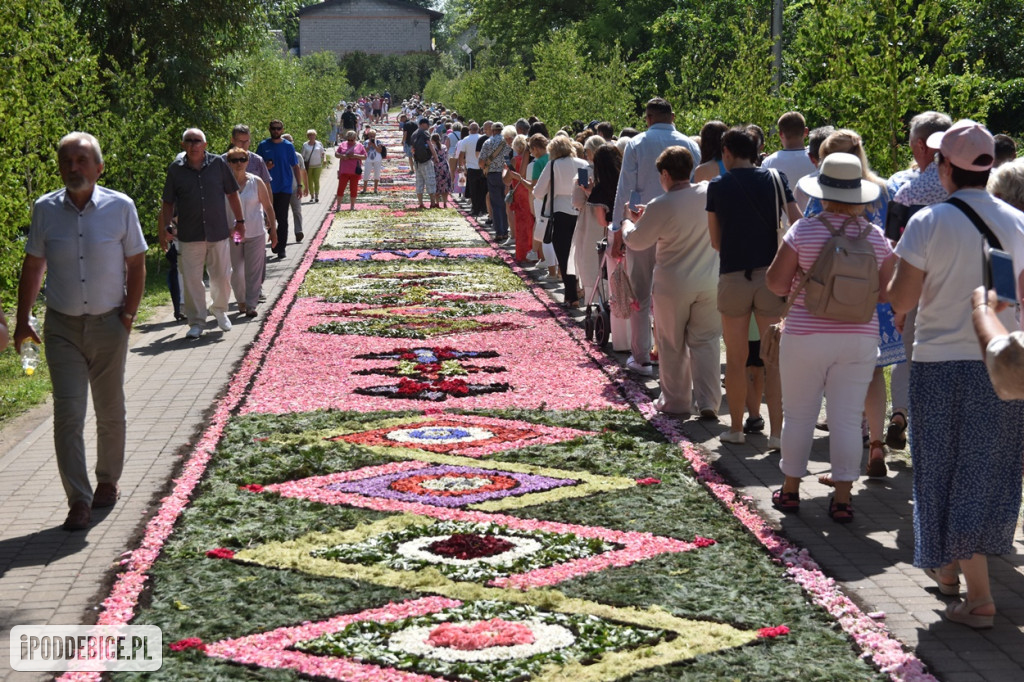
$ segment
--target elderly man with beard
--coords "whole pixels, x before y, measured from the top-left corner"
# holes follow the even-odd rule
[[[113,507],[119,496],[118,481],[123,470],[126,424],[124,377],[129,334],[144,288],[146,247],[134,202],[125,195],[96,184],[104,168],[100,143],[88,133],[72,132],[61,140],[58,151],[59,168],[65,187],[42,196],[35,202],[18,293],[18,307],[14,343],[19,352],[24,341],[42,342],[30,323],[31,311],[47,271],[47,308],[43,336],[53,389],[54,436],[57,465],[70,507],[64,529],[81,531],[90,525],[92,508]],[[96,491],[89,482],[83,432],[90,387],[93,396],[97,427]]]

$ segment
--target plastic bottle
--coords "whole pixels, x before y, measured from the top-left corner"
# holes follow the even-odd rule
[[[31,340],[27,340],[22,344],[20,354],[22,367],[24,372],[27,376],[32,376],[37,368],[39,360],[39,351],[35,343]],[[29,326],[35,332],[37,320],[34,316],[30,315],[29,320]]]

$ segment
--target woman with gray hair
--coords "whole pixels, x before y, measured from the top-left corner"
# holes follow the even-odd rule
[[[1005,163],[992,169],[987,188],[990,193],[1008,203],[1019,210],[1024,211],[1024,158],[1019,158],[1011,162]]]

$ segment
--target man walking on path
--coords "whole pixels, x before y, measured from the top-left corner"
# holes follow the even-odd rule
[[[415,178],[415,190],[418,202],[418,208],[424,209],[423,196],[424,191],[430,195],[430,208],[438,208],[435,171],[436,151],[430,140],[430,135],[428,131],[429,123],[428,118],[420,118],[418,129],[410,137],[410,145],[414,162]]]
[[[271,176],[262,157],[250,151],[251,139],[251,135],[249,127],[243,124],[234,126],[231,136],[231,146],[246,150],[248,154],[249,160],[246,171],[261,178],[264,182],[269,187],[271,183]],[[222,156],[226,159],[227,153],[225,152]]]
[[[222,331],[229,331],[232,325],[226,314],[230,295],[230,256],[228,239],[230,232],[224,197],[229,201],[234,219],[234,232],[244,235],[244,217],[238,194],[238,185],[228,165],[222,157],[208,153],[205,135],[201,130],[193,128],[184,132],[185,155],[177,159],[168,167],[158,230],[161,247],[166,251],[170,237],[167,227],[171,225],[175,208],[177,212],[177,235],[185,312],[190,328],[186,335],[188,339],[198,339],[203,332],[207,314],[206,293],[202,277],[204,265],[209,275],[212,304],[209,308]]]
[[[277,219],[278,242],[277,253],[279,259],[285,258],[289,224],[288,218],[293,190],[293,182],[298,182],[300,193],[304,190],[304,184],[300,178],[300,167],[297,162],[295,150],[293,144],[283,138],[283,122],[275,119],[270,122],[269,129],[270,137],[261,141],[256,152],[262,157],[271,173],[271,187],[275,215]],[[295,238],[301,241],[298,231]]]
[[[53,390],[54,440],[58,469],[71,508],[63,526],[67,530],[81,530],[89,527],[92,509],[116,505],[124,459],[126,428],[124,378],[129,334],[144,290],[146,246],[134,202],[124,194],[96,185],[104,167],[99,142],[88,133],[74,132],[62,138],[58,151],[59,169],[65,188],[44,195],[35,202],[19,287],[15,345],[19,352],[24,341],[42,342],[30,323],[31,310],[41,287],[44,273],[49,272],[44,335]],[[89,484],[83,432],[89,388],[93,396],[97,425],[96,490]]]
[[[290,200],[290,205],[292,212],[296,242],[302,242],[304,236],[302,220],[301,199],[305,192],[304,190],[308,187],[308,179],[302,154],[296,151],[296,157],[295,162],[298,167],[298,171],[293,174],[292,192]],[[293,137],[289,133],[285,133],[281,137],[294,146],[295,144]]]
[[[624,206],[629,203],[633,192],[639,192],[639,205],[643,205],[664,194],[656,164],[657,157],[670,146],[679,145],[689,150],[693,158],[695,168],[701,161],[698,146],[686,136],[676,130],[674,124],[675,117],[669,102],[661,98],[654,98],[647,103],[645,115],[648,130],[629,139],[624,148],[622,165],[611,215],[611,231],[617,231],[621,228]],[[651,299],[656,246],[641,250],[629,250],[626,255],[629,278],[637,303],[630,315],[631,345],[632,354],[626,363],[629,370],[645,376],[653,376],[654,372],[651,360],[652,333],[651,326]]]

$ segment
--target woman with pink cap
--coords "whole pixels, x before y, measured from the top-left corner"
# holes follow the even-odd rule
[[[990,247],[1010,252],[1019,292],[1024,284],[1024,214],[985,191],[995,152],[994,138],[983,125],[965,119],[927,139],[928,147],[938,149],[939,179],[951,198],[918,211],[910,221],[897,246],[898,264],[889,288],[891,305],[898,314],[918,306],[910,379],[910,440],[914,479],[915,565],[925,570],[943,595],[956,596],[960,591],[958,571],[963,573],[967,591],[966,600],[948,604],[945,618],[975,628],[993,627],[996,610],[989,580],[987,556],[1011,553],[1021,500],[1021,457],[1024,452],[1024,400],[1001,400],[993,388],[972,324],[972,301],[972,292],[986,281],[984,255]],[[1009,309],[999,316],[1005,328],[1018,328]],[[976,307],[988,306],[984,298]]]

